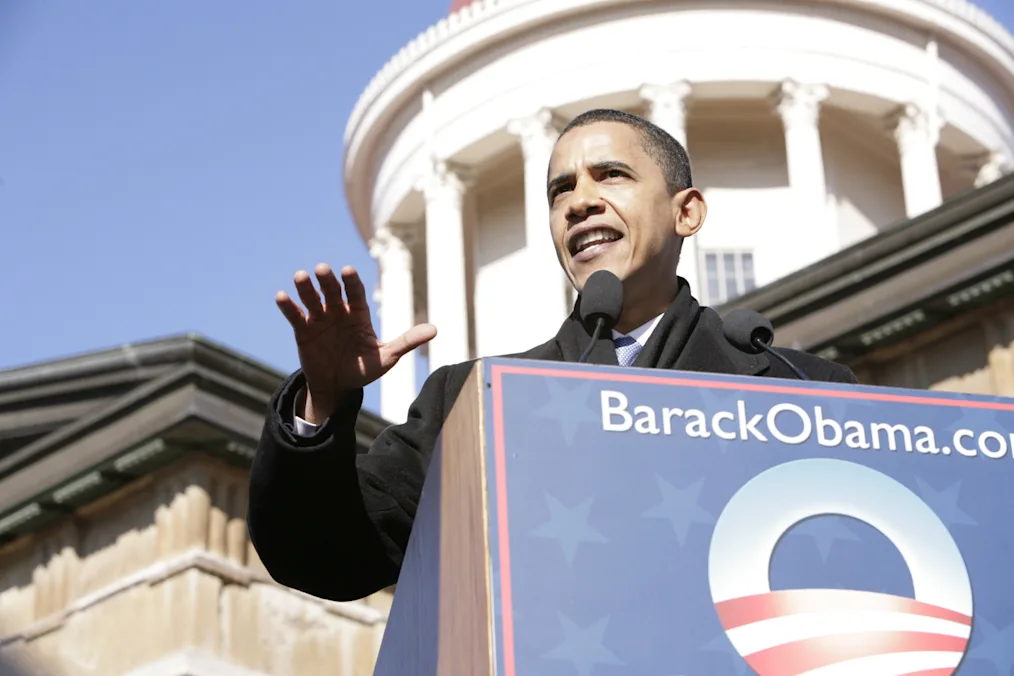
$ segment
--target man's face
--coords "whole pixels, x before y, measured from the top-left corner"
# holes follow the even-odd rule
[[[548,190],[551,232],[560,262],[574,286],[580,290],[589,276],[598,269],[608,269],[625,282],[625,286],[651,284],[664,267],[674,276],[680,245],[677,230],[681,198],[669,195],[664,175],[658,164],[644,151],[639,130],[621,123],[601,122],[572,129],[559,139],[550,160]]]

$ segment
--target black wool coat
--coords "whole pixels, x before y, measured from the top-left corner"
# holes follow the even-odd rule
[[[294,403],[305,382],[301,371],[288,376],[272,397],[250,475],[248,522],[250,538],[269,573],[281,584],[330,600],[356,600],[396,583],[436,438],[475,362],[470,361],[439,368],[427,378],[404,423],[388,427],[374,442],[368,453],[357,453],[355,423],[362,404],[363,390],[354,391],[312,438],[296,436],[293,426]],[[792,379],[797,377],[776,359],[740,351],[723,337],[721,317],[713,309],[700,307],[683,282],[680,291],[652,333],[633,366],[638,367]],[[575,311],[562,325],[554,339],[512,357],[535,360],[576,362],[591,338]],[[815,381],[857,383],[850,369],[800,351],[776,348]],[[593,348],[590,363],[618,365],[611,336],[604,336]]]

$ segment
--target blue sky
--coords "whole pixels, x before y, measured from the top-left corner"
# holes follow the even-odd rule
[[[290,329],[272,302],[278,288],[291,289],[291,274],[322,260],[359,267],[369,289],[376,281],[376,269],[348,216],[341,180],[342,139],[349,112],[369,79],[406,42],[447,13],[450,0],[276,1],[213,2],[112,0],[61,3],[42,0],[0,0],[0,317],[0,369],[189,331],[193,331],[288,372],[298,366]],[[980,3],[1010,28],[1014,26],[1014,0],[984,0]],[[368,389],[365,407],[377,410],[376,387]]]

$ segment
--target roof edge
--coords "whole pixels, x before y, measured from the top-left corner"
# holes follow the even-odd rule
[[[879,282],[882,276],[896,274],[898,267],[925,255],[916,245],[936,236],[935,249],[947,245],[948,240],[971,239],[976,231],[984,232],[995,227],[998,217],[980,218],[992,210],[1005,210],[1014,220],[1014,173],[981,188],[970,191],[947,201],[933,211],[900,223],[878,234],[767,285],[715,308],[721,315],[740,308],[747,308],[763,313],[776,325],[831,305],[844,293],[849,294]],[[874,268],[892,258],[899,259],[890,269],[881,270],[874,279]],[[968,229],[957,229],[955,224],[981,217]]]
[[[126,343],[118,347],[102,349],[61,358],[33,363],[0,371],[0,392],[104,373],[147,366],[177,363],[196,362],[228,374],[247,384],[263,389],[272,390],[287,374],[240,352],[192,332],[135,343]]]

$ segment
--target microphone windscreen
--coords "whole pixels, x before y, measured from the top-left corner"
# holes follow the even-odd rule
[[[723,321],[723,333],[729,342],[742,351],[757,354],[763,349],[754,344],[754,339],[758,338],[766,345],[770,345],[774,337],[773,327],[769,320],[758,312],[744,308],[740,308],[729,313]]]
[[[623,301],[623,288],[622,283],[616,275],[607,270],[599,270],[590,275],[583,288],[580,296],[579,311],[582,323],[586,325],[594,325],[600,318],[604,320],[604,330],[610,330],[617,324],[622,313]]]

